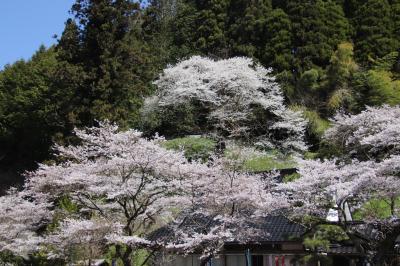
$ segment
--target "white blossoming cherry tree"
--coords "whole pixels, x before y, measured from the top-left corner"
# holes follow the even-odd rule
[[[244,238],[239,233],[247,230],[237,230],[244,220],[267,213],[280,206],[269,193],[270,180],[239,172],[228,167],[223,159],[215,159],[213,163],[205,164],[187,161],[182,153],[166,150],[159,145],[164,139],[157,137],[150,139],[143,138],[136,130],[119,131],[118,127],[108,123],[102,123],[97,127],[74,131],[80,139],[79,145],[66,147],[56,146],[57,163],[50,165],[41,164],[38,170],[28,175],[23,192],[10,194],[0,198],[1,211],[0,228],[9,232],[0,238],[0,251],[9,251],[21,255],[39,250],[46,252],[50,258],[60,258],[71,260],[71,250],[78,250],[85,253],[88,259],[98,256],[110,245],[115,245],[116,255],[127,265],[131,265],[132,254],[139,248],[157,248],[178,249],[185,253],[202,246],[206,242],[220,243],[227,239]],[[213,230],[208,232],[189,232],[169,241],[148,240],[145,236],[159,225],[182,219],[182,215],[191,216],[200,213],[215,221]],[[59,207],[60,199],[67,198],[73,210],[66,211]],[[208,254],[216,253],[219,245],[213,244],[216,248],[204,252]],[[43,226],[51,224],[51,229],[43,230]]]
[[[299,162],[299,170],[300,178],[292,182],[277,186],[280,190],[287,194],[292,191],[289,201],[293,204],[294,213],[301,216],[308,215],[317,219],[324,224],[328,208],[337,209],[340,219],[338,223],[348,234],[369,256],[374,263],[383,263],[383,254],[389,250],[393,250],[395,240],[400,233],[400,223],[399,214],[396,204],[400,195],[400,107],[383,106],[374,108],[369,107],[358,115],[337,114],[333,120],[333,125],[326,133],[324,137],[326,141],[341,149],[343,156],[324,161],[318,160],[304,160]],[[360,226],[353,226],[354,222],[349,221],[347,205],[354,211],[361,210],[372,200],[380,200],[387,201],[390,208],[390,217],[380,217],[372,213],[363,217],[364,224]],[[365,239],[359,236],[364,235]]]
[[[42,194],[38,193],[33,194],[25,192],[19,192],[15,189],[10,189],[7,195],[0,197],[0,251],[8,251],[18,255],[24,258],[28,258],[30,253],[39,250],[41,244],[45,242],[46,239],[35,233],[52,220],[52,204],[45,200]]]
[[[173,123],[177,121],[182,124],[189,121],[189,126],[183,128],[186,132],[177,133],[216,133],[221,136],[249,141],[265,147],[301,151],[307,149],[304,140],[304,130],[307,122],[302,118],[301,113],[292,111],[285,106],[281,88],[271,75],[271,70],[254,63],[251,58],[237,57],[218,61],[198,56],[194,56],[189,59],[167,68],[155,83],[158,89],[155,96],[146,99],[142,112],[144,120],[155,130],[159,132],[164,132],[169,128],[176,129]]]

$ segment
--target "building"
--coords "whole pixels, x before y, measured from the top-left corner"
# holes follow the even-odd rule
[[[255,228],[259,234],[246,243],[232,242],[226,242],[223,247],[220,253],[209,261],[207,265],[218,266],[277,266],[318,265],[318,260],[320,260],[320,265],[328,265],[323,262],[329,260],[332,264],[329,265],[345,266],[362,265],[363,257],[361,253],[357,250],[355,246],[348,243],[341,243],[331,244],[328,250],[320,250],[316,251],[306,250],[303,244],[303,240],[307,232],[305,227],[286,218],[286,217],[278,215],[272,215],[255,222],[249,222],[248,226]],[[186,256],[168,253],[159,253],[162,260],[159,265],[172,266],[200,266],[200,257],[201,251]],[[193,218],[184,220],[179,226],[184,229],[187,228],[195,228],[199,230],[204,230],[204,225],[209,223],[205,216],[198,216]],[[163,227],[156,231],[152,236],[153,239],[166,240],[174,238],[173,231],[168,229],[168,227]],[[304,265],[303,258],[307,255],[311,255],[316,254],[320,258]]]

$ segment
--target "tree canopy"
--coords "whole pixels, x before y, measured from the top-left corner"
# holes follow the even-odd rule
[[[284,99],[278,84],[269,75],[271,71],[253,63],[251,59],[238,57],[225,60],[215,61],[207,58],[193,57],[167,69],[154,84],[158,87],[156,95],[146,100],[143,112],[144,120],[148,119],[153,131],[165,133],[176,131],[177,127],[206,132],[214,132],[225,137],[240,139],[247,141],[251,140],[258,145],[271,148],[279,147],[285,150],[303,150],[307,149],[304,139],[304,129],[306,123],[299,112],[292,111],[284,105]]]

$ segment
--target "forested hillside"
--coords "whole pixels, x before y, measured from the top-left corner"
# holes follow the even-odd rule
[[[294,110],[301,110],[310,122],[307,131],[308,143],[313,151],[318,151],[322,134],[329,125],[327,119],[339,110],[357,113],[369,106],[394,105],[400,103],[400,59],[399,55],[400,39],[400,0],[309,0],[305,1],[289,0],[282,1],[266,0],[156,0],[140,4],[130,1],[101,0],[97,1],[77,0],[70,10],[74,17],[65,22],[65,30],[54,47],[40,47],[29,61],[19,61],[7,66],[0,73],[0,138],[2,179],[14,178],[13,173],[35,168],[37,162],[52,159],[51,143],[75,143],[71,133],[74,127],[91,126],[104,119],[116,122],[123,128],[132,127],[146,129],[139,112],[145,97],[153,93],[155,87],[152,83],[166,66],[196,54],[217,59],[225,59],[237,56],[251,57],[265,67],[270,67],[284,91],[285,101]],[[164,127],[160,133],[173,135],[197,133],[198,129],[190,127],[179,133]]]
[[[400,0],[161,0],[143,1],[121,0],[75,0],[63,32],[52,47],[40,47],[30,59],[7,65],[0,72],[0,262],[12,265],[93,265],[100,261],[106,265],[165,266],[172,255],[198,254],[198,265],[209,265],[222,254],[226,242],[245,245],[247,257],[261,232],[270,235],[267,228],[259,227],[267,217],[281,217],[302,227],[304,234],[295,237],[299,251],[290,263],[313,263],[318,264],[336,260],[330,248],[351,248],[353,265],[393,265],[399,261],[400,201]],[[266,241],[279,264],[278,252],[289,253],[282,244]],[[162,238],[159,230],[167,231],[171,237]]]

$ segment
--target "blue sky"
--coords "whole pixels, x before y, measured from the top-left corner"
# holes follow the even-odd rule
[[[59,37],[64,27],[64,23],[69,16],[68,12],[70,8],[75,1],[73,0],[0,0],[0,69],[3,69],[4,65],[8,63],[12,63],[19,59],[29,59],[42,43],[48,47],[57,41],[52,36],[56,33]]]

